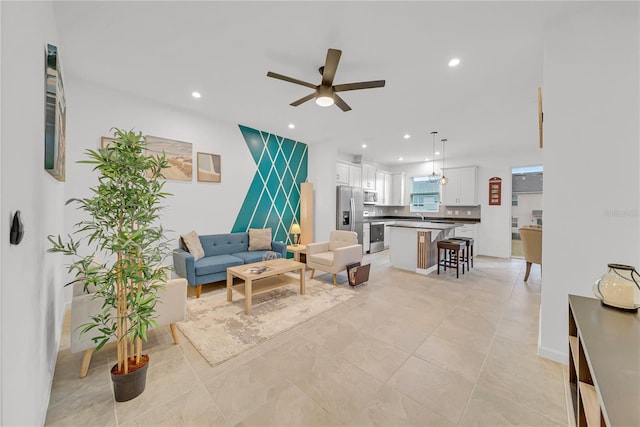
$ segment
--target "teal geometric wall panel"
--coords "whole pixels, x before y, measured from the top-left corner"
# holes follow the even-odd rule
[[[244,232],[252,228],[271,228],[273,240],[285,242],[291,245],[292,239],[289,230],[292,223],[299,222],[300,212],[300,184],[306,181],[308,173],[308,150],[306,144],[276,135],[239,125],[242,134],[256,165],[257,169],[231,232]]]

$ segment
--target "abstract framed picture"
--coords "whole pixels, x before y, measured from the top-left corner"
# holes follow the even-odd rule
[[[218,183],[221,182],[221,155],[199,152],[197,154],[197,180],[200,182],[214,182]]]
[[[171,180],[192,181],[192,168],[193,164],[192,151],[192,144],[184,142],[147,135],[145,136],[146,142],[146,152],[148,156],[154,156],[159,157],[164,153],[169,164],[169,168],[163,170],[163,174],[166,179]]]
[[[45,48],[45,139],[44,168],[48,172],[55,178],[60,181],[65,181],[65,157],[66,135],[66,104],[60,62],[57,47],[48,43]]]

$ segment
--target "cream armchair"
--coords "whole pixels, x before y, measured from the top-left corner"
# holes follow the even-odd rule
[[[542,227],[534,226],[525,226],[519,229],[522,242],[524,256],[526,263],[526,271],[524,281],[527,281],[530,273],[532,263],[541,265],[542,259]]]
[[[350,231],[341,231],[338,230],[330,232],[329,241],[306,244],[306,261],[308,268],[312,269],[311,278],[313,278],[316,269],[333,274],[333,283],[337,286],[337,272],[345,271],[346,275],[346,266],[351,263],[360,262],[362,259],[362,245],[358,244],[357,237],[357,233]]]
[[[74,282],[71,310],[71,353],[84,352],[84,354],[80,371],[80,377],[86,377],[96,344],[92,341],[92,337],[98,335],[97,331],[90,331],[80,335],[81,326],[91,320],[91,316],[101,311],[102,305],[102,299],[94,297],[94,293],[85,293],[83,281]],[[173,339],[175,344],[179,343],[176,322],[185,320],[186,314],[187,280],[183,278],[167,280],[165,289],[159,289],[157,295],[158,300],[156,306],[156,320],[159,326],[170,325]],[[115,342],[115,336],[110,340]]]

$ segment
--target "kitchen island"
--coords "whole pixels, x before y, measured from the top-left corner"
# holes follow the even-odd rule
[[[464,225],[460,223],[440,223],[425,221],[403,221],[389,226],[389,256],[392,266],[422,274],[427,274],[435,270],[437,266],[437,242],[454,236],[455,228]]]

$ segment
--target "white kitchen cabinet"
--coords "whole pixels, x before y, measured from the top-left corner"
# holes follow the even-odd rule
[[[383,172],[378,170],[375,175],[376,177],[375,183],[376,182],[375,186],[377,193],[377,205],[385,205],[384,184],[384,179],[385,177]]]
[[[478,238],[479,234],[479,223],[466,223],[462,226],[455,228],[455,237],[466,237],[474,239],[474,256],[477,256],[479,252],[479,242]]]
[[[377,206],[391,206],[392,188],[392,174],[390,173],[378,170],[376,173],[376,189],[378,197]]]
[[[448,179],[448,184],[442,186],[442,204],[446,206],[474,206],[478,204],[477,193],[477,167],[468,167],[466,168],[454,168],[445,170],[445,175]]]
[[[349,164],[342,162],[336,162],[336,185],[350,185],[349,180]]]
[[[395,221],[390,221],[388,222],[384,222],[384,249],[388,249],[389,247],[390,233],[390,225],[395,224]]]
[[[369,253],[370,249],[370,223],[366,222],[364,223],[363,224],[363,233],[362,240],[363,253]]]
[[[393,203],[391,203],[392,195],[392,175],[389,173],[384,172],[384,205],[389,206]]]
[[[366,163],[362,163],[362,188],[370,190],[376,190],[376,168],[374,165]]]
[[[395,173],[391,175],[391,187],[389,201],[389,205],[394,206],[404,206],[404,193],[405,173]]]
[[[353,187],[358,187],[358,188],[362,187],[362,170],[360,165],[350,164],[349,167],[349,185]]]

